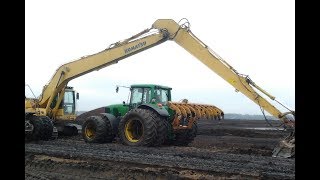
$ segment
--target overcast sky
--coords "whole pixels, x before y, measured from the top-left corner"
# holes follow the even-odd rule
[[[182,1],[174,1],[170,0],[154,1],[147,0],[139,1],[120,0],[114,1],[97,0],[93,1],[71,0],[34,0],[26,1],[25,22],[25,82],[30,85],[36,96],[40,95],[43,87],[50,79],[60,65],[87,55],[93,54],[107,48],[110,44],[127,38],[151,26],[156,19],[172,19],[178,22],[182,18],[187,18],[191,25],[192,32],[230,64],[240,73],[249,75],[254,82],[268,92],[276,97],[276,99],[293,109],[295,108],[295,5],[293,0],[258,0]],[[168,41],[162,44],[125,59],[116,64],[80,77],[69,82],[69,86],[73,86],[80,94],[80,99],[78,103],[78,110],[88,111],[103,106],[127,101],[128,95],[128,89],[120,89],[119,93],[115,93],[116,85],[128,86],[132,84],[145,83],[161,84],[172,87],[172,97],[175,102],[187,97],[190,102],[212,104],[220,108],[226,113],[261,114],[260,108],[240,92],[236,93],[233,87],[182,48],[172,41]],[[31,96],[30,91],[26,90],[26,96]],[[272,102],[277,108],[276,103]]]

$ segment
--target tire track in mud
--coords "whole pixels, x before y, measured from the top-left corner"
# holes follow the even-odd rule
[[[274,131],[249,130],[244,128],[251,127],[265,127],[265,123],[260,121],[237,121],[228,120],[219,123],[212,121],[200,121],[198,135],[192,143],[187,147],[164,146],[159,148],[149,147],[128,147],[123,145],[116,141],[108,144],[87,144],[82,140],[81,136],[67,137],[60,136],[58,140],[50,141],[29,142],[25,144],[25,179],[134,179],[295,179],[295,159],[272,158],[271,155],[272,150],[279,140],[286,136],[286,132],[282,131]]]
[[[202,149],[194,147],[162,147],[158,148],[150,147],[129,147],[119,144],[87,144],[80,140],[59,139],[54,141],[40,141],[36,143],[31,143],[25,144],[25,149],[26,155],[33,154],[38,154],[56,157],[61,157],[65,159],[72,159],[91,160],[109,162],[113,162],[113,164],[126,163],[133,164],[129,169],[141,166],[152,167],[159,167],[163,170],[176,169],[178,175],[171,177],[182,177],[179,174],[180,171],[193,171],[215,177],[230,177],[239,176],[242,178],[253,178],[290,179],[294,179],[295,169],[294,159],[289,159],[275,158],[264,156],[256,156],[245,154],[233,154],[229,152],[221,152],[208,149]],[[153,172],[160,176],[163,172],[159,171]],[[26,162],[31,161],[26,159]],[[28,167],[26,171],[28,174]]]
[[[88,159],[87,161],[76,162],[76,160],[70,161],[70,159],[56,158],[56,157],[40,155],[30,155],[30,153],[26,159],[26,168],[25,179],[33,180],[34,179],[77,179],[81,180],[86,179],[182,179],[211,179],[219,177],[220,178],[227,177],[223,174],[222,176],[207,174],[209,173],[193,170],[186,170],[182,169],[172,168],[157,166],[151,166],[147,165],[124,162],[105,161],[97,160],[92,160]],[[237,178],[241,176],[231,176],[231,178]]]

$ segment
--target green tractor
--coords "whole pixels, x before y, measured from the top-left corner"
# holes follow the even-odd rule
[[[106,106],[104,110],[105,112],[98,115],[90,116],[85,120],[82,126],[82,135],[86,143],[99,143],[112,142],[118,135],[120,140],[124,145],[133,146],[159,146],[163,144],[187,145],[193,141],[197,133],[197,126],[196,117],[201,117],[201,115],[206,115],[206,110],[209,111],[209,108],[205,108],[205,105],[198,105],[186,103],[171,103],[171,87],[151,84],[140,84],[138,85],[131,85],[130,90],[130,102],[127,104],[125,103]],[[210,113],[207,111],[208,118]],[[115,90],[118,92],[119,87]]]

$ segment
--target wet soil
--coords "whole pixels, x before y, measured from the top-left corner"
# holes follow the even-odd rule
[[[278,144],[279,140],[284,138],[289,133],[283,130],[260,130],[271,127],[264,121],[244,120],[229,120],[215,121],[203,120],[198,122],[198,134],[194,141],[186,147],[171,146],[151,147],[130,147],[122,145],[117,138],[113,143],[99,144],[88,144],[83,141],[80,135],[71,137],[61,136],[57,140],[47,141],[30,142],[25,144],[25,179],[295,179],[295,158],[276,158],[271,156],[273,148]],[[276,121],[271,121],[275,127],[281,124]]]

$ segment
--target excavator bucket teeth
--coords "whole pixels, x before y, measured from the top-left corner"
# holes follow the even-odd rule
[[[219,120],[223,119],[224,114],[223,111],[215,106],[211,105],[189,103],[186,101],[182,101],[184,102],[168,102],[168,107],[175,112],[174,119],[172,123],[173,128],[174,130],[181,129],[191,129],[193,125],[194,122],[200,119],[207,119],[211,120],[215,119],[219,119]]]
[[[295,157],[295,132],[293,132],[283,140],[281,141],[280,142],[278,146],[274,148],[272,156],[275,157],[281,157],[288,158]]]

